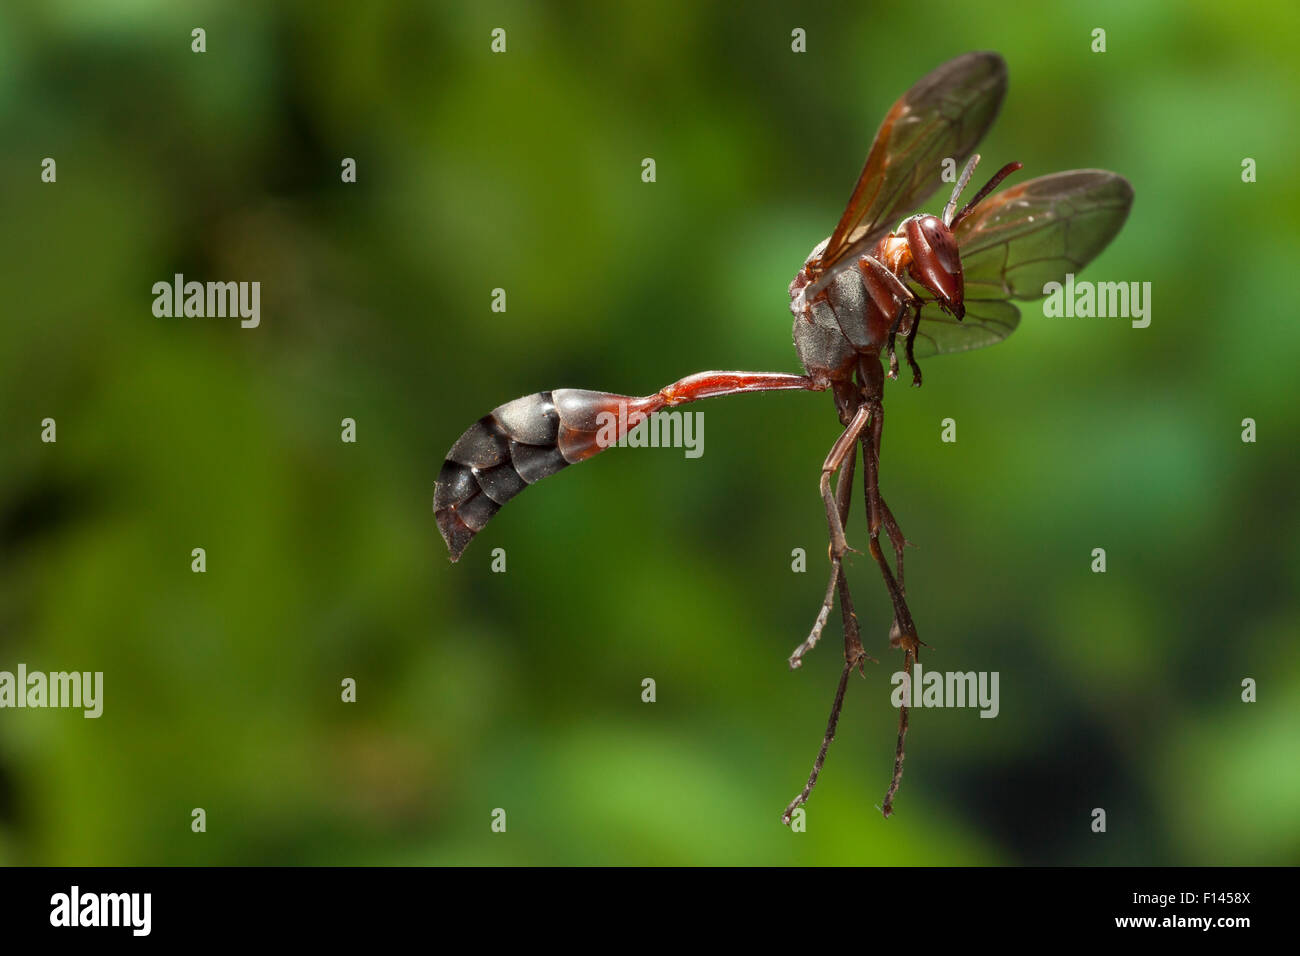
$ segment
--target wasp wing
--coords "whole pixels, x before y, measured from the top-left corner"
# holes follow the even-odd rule
[[[1105,170],[1072,170],[1032,179],[986,198],[955,230],[964,273],[966,318],[960,323],[947,316],[926,310],[917,333],[914,353],[919,357],[978,348],[1001,341],[1017,327],[1019,312],[1009,299],[1029,301],[1044,297],[1046,283],[1064,281],[1066,274],[1079,272],[1111,242],[1126,220],[1133,200],[1133,189],[1125,178]]]
[[[1126,220],[1133,200],[1132,186],[1121,176],[1105,170],[1071,170],[1029,180],[988,197],[956,228],[955,235],[961,255],[967,298],[1035,300],[1043,296],[1045,283],[1063,280],[1067,273],[1081,270],[1109,244]]]
[[[1000,55],[991,52],[972,52],[946,62],[922,78],[893,105],[878,130],[847,207],[819,259],[819,267],[826,270],[808,291],[810,296],[826,286],[837,273],[867,252],[904,215],[913,211],[941,186],[942,160],[952,158],[960,169],[994,121],[1007,89],[1007,65]]]
[[[926,309],[921,319],[914,341],[914,358],[922,358],[980,348],[998,343],[1011,334],[1020,322],[1020,311],[1015,305],[1004,300],[968,301],[964,319],[960,322],[936,309]]]

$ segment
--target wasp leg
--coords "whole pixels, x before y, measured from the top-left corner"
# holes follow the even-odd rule
[[[810,637],[795,650],[790,659],[791,669],[800,666],[802,656],[816,644],[827,618],[837,587],[840,597],[845,641],[844,664],[824,736],[808,780],[801,792],[792,800],[783,813],[782,822],[789,826],[795,810],[807,801],[815,786],[836,731],[849,676],[855,668],[861,669],[866,660],[875,660],[867,655],[861,642],[858,624],[842,563],[843,551],[849,550],[843,538],[843,527],[847,519],[851,499],[856,447],[867,420],[868,413],[865,406],[859,406],[844,433],[833,448],[823,467],[821,485],[831,531],[832,572],[824,601]],[[829,476],[843,464],[833,501],[830,496]]]
[[[859,267],[863,274],[864,284],[873,304],[887,315],[892,307],[894,316],[890,326],[887,353],[889,360],[888,377],[892,380],[898,379],[898,363],[895,351],[895,336],[909,310],[914,308],[919,311],[920,300],[904,282],[875,257],[868,255],[859,259]]]
[[[830,539],[829,552],[831,571],[823,603],[808,638],[792,652],[788,661],[792,669],[798,668],[804,655],[816,645],[829,616],[840,580],[843,553],[850,549],[844,536],[844,520],[841,516],[841,509],[831,491],[830,478],[850,454],[855,454],[857,442],[868,421],[868,408],[864,405],[858,408],[843,433],[832,448],[823,465],[820,482],[820,487],[826,510]],[[840,486],[848,487],[841,473]]]
[[[922,374],[914,356],[914,342],[919,325],[921,310],[921,305],[918,300],[915,307],[915,315],[911,327],[906,334],[905,345],[906,357],[913,374],[913,387],[920,387],[922,383]],[[895,367],[893,378],[897,377]],[[893,343],[891,336],[891,348]]]
[[[881,808],[882,815],[887,818],[893,813],[893,801],[901,782],[905,753],[904,745],[909,723],[909,705],[913,666],[919,655],[919,647],[924,643],[919,638],[906,603],[903,570],[903,549],[907,542],[879,491],[878,480],[881,431],[873,426],[872,433],[863,440],[865,466],[864,485],[869,513],[869,549],[880,567],[895,608],[889,639],[891,647],[901,647],[904,651],[904,695],[899,710],[899,724],[894,765],[890,783]],[[897,574],[896,583],[878,543],[878,533],[881,526],[885,527],[895,551]],[[882,420],[873,415],[873,425]]]
[[[905,652],[904,672],[906,676],[903,686],[904,692],[904,701],[900,709],[900,717],[893,774],[881,808],[882,816],[887,818],[893,813],[893,801],[901,783],[905,753],[904,746],[908,728],[909,716],[907,701],[910,697],[914,663],[916,656],[910,647]]]
[[[807,801],[814,787],[825,760],[829,746],[834,737],[840,715],[849,677],[854,668],[855,664],[846,662],[838,684],[825,734],[808,781],[801,793],[795,797],[783,812],[782,822],[789,827],[794,811]]]
[[[904,672],[908,677],[905,686],[910,694],[911,673],[922,643],[919,638],[907,604],[903,587],[903,549],[907,542],[879,490],[879,466],[883,429],[883,373],[878,359],[870,358],[860,362],[859,367],[863,380],[864,402],[871,411],[870,430],[863,436],[864,486],[869,526],[869,550],[879,567],[894,608],[890,639],[891,646],[901,647],[905,653]],[[901,781],[904,756],[904,742],[908,727],[909,714],[906,693],[901,708],[893,776],[882,807],[882,813],[886,818],[893,813],[893,801]],[[883,525],[894,549],[899,574],[895,577],[879,545],[879,531]]]
[[[846,576],[842,568],[838,576],[840,601],[845,639],[845,664],[839,681],[826,731],[812,770],[804,789],[787,807],[782,816],[783,823],[789,825],[794,811],[807,801],[815,786],[836,731],[849,676],[855,666],[861,668],[863,661],[877,662],[866,653],[861,644],[859,628]],[[842,524],[847,522],[856,456],[848,458],[840,475],[837,493]]]
[[[869,400],[868,405],[872,410],[870,433],[864,441],[864,458],[865,464],[864,483],[869,525],[869,551],[879,566],[892,602],[897,623],[902,634],[902,642],[917,641],[916,630],[901,587],[884,556],[879,544],[879,531],[884,525],[898,556],[906,543],[890,512],[888,522],[884,517],[888,510],[879,492],[879,450],[883,421],[883,408],[878,400]]]

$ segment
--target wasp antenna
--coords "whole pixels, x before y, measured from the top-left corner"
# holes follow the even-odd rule
[[[980,159],[980,155],[976,153],[971,156],[956,184],[949,200],[944,209],[942,220],[945,225],[950,225],[950,221],[960,195],[966,187]]]
[[[1023,164],[1019,162],[1012,162],[1001,168],[994,176],[958,214],[949,222],[945,219],[945,223],[952,229],[956,229],[960,222],[1010,174],[1023,168]]]

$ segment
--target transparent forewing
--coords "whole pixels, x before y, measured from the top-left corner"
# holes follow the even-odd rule
[[[962,259],[968,314],[976,300],[1041,299],[1046,282],[1063,281],[1066,273],[1077,273],[1109,244],[1125,221],[1133,200],[1133,189],[1125,178],[1104,170],[1073,170],[1036,178],[993,194],[982,202],[954,231]]]
[[[965,316],[961,322],[933,307],[928,307],[923,310],[914,343],[914,355],[917,359],[981,348],[1000,342],[1012,333],[1019,324],[1020,312],[1016,306],[1004,300],[967,300]]]
[[[1007,63],[995,52],[974,52],[955,58],[923,77],[894,104],[878,131],[848,205],[820,260],[824,269],[862,255],[905,215],[912,212],[941,186],[942,160],[952,158],[960,169],[994,121],[1007,89]]]

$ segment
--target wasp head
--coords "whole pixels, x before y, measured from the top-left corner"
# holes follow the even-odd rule
[[[964,317],[964,286],[961,262],[956,242],[950,229],[941,219],[932,215],[915,216],[904,224],[904,230],[911,253],[911,261],[908,270],[912,278],[934,294],[941,309],[960,320]]]

